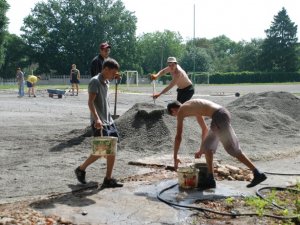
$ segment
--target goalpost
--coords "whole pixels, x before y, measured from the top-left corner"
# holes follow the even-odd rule
[[[130,85],[128,84],[132,84],[136,83],[137,87],[139,82],[138,72],[136,71],[124,71],[124,72],[126,76],[126,83],[128,87]]]

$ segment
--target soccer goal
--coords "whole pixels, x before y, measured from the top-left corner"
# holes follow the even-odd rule
[[[137,87],[139,83],[139,81],[138,72],[136,71],[124,71],[123,75],[124,73],[126,77],[126,83],[128,87],[131,84],[136,84]]]

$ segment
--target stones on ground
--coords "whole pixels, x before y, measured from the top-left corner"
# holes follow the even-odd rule
[[[214,172],[218,180],[225,180],[223,179],[229,180],[248,181],[249,181],[253,179],[253,175],[251,171],[248,169],[239,168],[228,164],[223,165],[221,164],[216,163],[214,167]]]

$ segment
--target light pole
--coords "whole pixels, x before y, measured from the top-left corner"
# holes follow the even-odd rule
[[[161,64],[160,68],[162,71],[163,65],[163,50],[164,46],[162,42],[161,47]]]

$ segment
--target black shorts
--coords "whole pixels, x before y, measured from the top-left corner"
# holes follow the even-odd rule
[[[33,84],[31,82],[27,81],[26,80],[26,84],[28,88],[34,87],[33,86]]]
[[[80,82],[77,78],[75,79],[70,80],[70,83],[73,84],[79,84]]]
[[[177,89],[177,101],[178,101],[183,104],[185,102],[191,99],[194,93],[194,89],[193,85],[191,85],[187,87],[182,89]]]
[[[103,131],[102,129],[103,136],[110,136],[119,138],[119,134],[117,129],[115,125],[116,124],[113,124],[109,125],[104,125],[103,127]],[[94,126],[94,121],[91,125],[93,134],[94,137],[101,136],[101,131],[100,129],[96,129]]]

